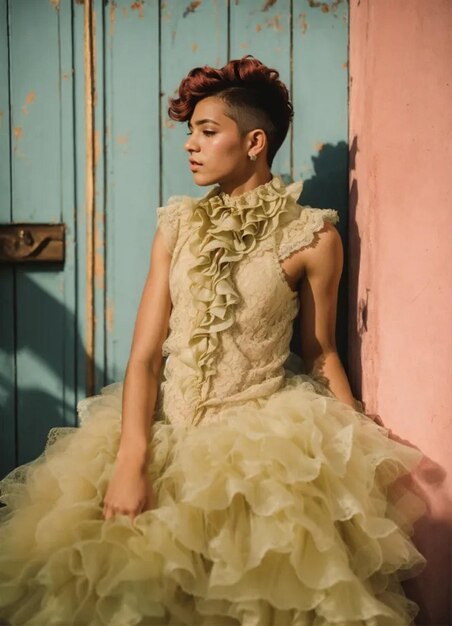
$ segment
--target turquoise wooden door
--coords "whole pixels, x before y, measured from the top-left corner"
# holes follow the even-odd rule
[[[302,203],[339,209],[341,216],[340,230],[346,246],[347,166],[347,59],[348,7],[345,1],[283,0],[206,0],[199,2],[132,0],[0,0],[0,222],[64,222],[66,226],[66,259],[63,266],[0,266],[0,339],[1,473],[40,454],[50,426],[77,424],[76,405],[78,399],[98,391],[103,384],[122,379],[127,360],[135,316],[148,265],[150,248],[156,224],[156,208],[174,193],[201,195],[206,191],[193,185],[183,149],[186,125],[177,125],[167,117],[167,100],[188,70],[201,64],[220,65],[249,53],[277,69],[293,94],[296,121],[272,168],[288,180],[305,179]],[[345,273],[341,289],[338,323],[338,344],[344,362],[346,354]]]
[[[75,350],[77,337],[76,264],[74,241],[76,234],[74,123],[74,91],[71,4],[62,2],[58,11],[49,2],[18,0],[10,1],[0,0],[0,222],[62,222],[66,223],[68,244],[65,265],[52,267],[0,266],[0,384],[1,440],[0,461],[2,474],[19,463],[23,463],[39,453],[45,439],[45,432],[53,425],[75,424],[74,407],[77,384]]]

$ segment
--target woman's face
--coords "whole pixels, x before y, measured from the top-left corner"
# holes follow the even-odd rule
[[[251,162],[248,157],[249,141],[246,136],[241,137],[237,123],[225,114],[226,106],[222,101],[214,97],[207,97],[198,102],[188,123],[189,135],[184,147],[189,154],[189,166],[193,174],[195,184],[202,186],[217,184],[227,187],[233,187],[235,182],[241,182],[252,170]]]

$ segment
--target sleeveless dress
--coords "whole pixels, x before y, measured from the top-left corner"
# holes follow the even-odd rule
[[[81,427],[52,429],[44,452],[34,461],[13,471],[0,484],[4,506],[0,511],[0,615],[7,624],[117,626],[147,625],[266,626],[400,626],[410,624],[418,607],[405,597],[399,581],[423,568],[424,560],[411,541],[412,523],[421,513],[418,499],[397,479],[418,465],[422,453],[389,438],[386,430],[359,411],[337,400],[319,378],[289,370],[292,325],[299,309],[298,295],[288,286],[280,261],[313,242],[325,221],[337,223],[337,211],[299,206],[301,181],[287,186],[275,175],[272,180],[236,197],[214,188],[201,198],[174,196],[158,212],[158,220],[171,253],[170,288],[173,305],[168,336],[163,346],[164,363],[149,447],[148,471],[154,487],[155,507],[131,520],[122,514],[106,522],[102,516],[103,497],[112,472],[120,434],[122,382],[111,384],[78,404]]]

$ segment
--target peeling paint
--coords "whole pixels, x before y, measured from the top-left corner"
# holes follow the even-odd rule
[[[35,101],[36,97],[36,91],[32,91],[27,94],[25,99],[25,103],[21,108],[21,110],[24,115],[28,115],[29,114],[28,107],[27,105],[31,104]]]
[[[277,0],[266,0],[262,9],[263,12],[268,10],[270,8],[275,4]]]
[[[123,6],[122,11],[123,16],[126,17],[128,16],[128,8],[125,6]]]
[[[240,44],[240,48],[246,49],[250,47],[249,43],[245,42],[243,42]]]
[[[301,12],[298,17],[299,22],[301,29],[302,34],[304,34],[307,32],[308,28],[308,23],[306,18],[306,14],[305,12]]]
[[[94,263],[94,273],[96,288],[100,290],[104,289],[105,268],[103,251],[96,250],[95,254]]]
[[[13,147],[13,154],[16,158],[20,158],[24,160],[30,165],[30,161],[20,149],[19,143],[23,136],[23,128],[20,126],[17,127],[13,128],[13,133],[15,141]]]
[[[167,128],[174,128],[175,126],[175,125],[174,121],[169,118],[165,118],[164,122],[164,126]]]
[[[106,307],[105,314],[106,324],[106,328],[109,333],[113,332],[114,322],[114,306],[113,301],[109,300]]]
[[[131,5],[131,10],[138,11],[138,15],[140,19],[144,19],[144,11],[143,0],[135,0]]]
[[[3,111],[0,111],[0,128],[2,127],[3,119],[4,114]]]
[[[71,78],[74,74],[74,68],[72,68],[69,72],[62,74],[62,78],[63,80],[67,80]]]
[[[59,11],[60,7],[60,0],[49,0],[50,3],[56,11]]]
[[[105,256],[104,252],[105,248],[105,243],[103,238],[104,220],[104,215],[102,211],[96,211],[95,218],[94,243],[95,254],[94,257],[94,275],[96,288],[102,291],[105,285]]]
[[[191,48],[193,53],[196,53],[199,47],[199,45],[195,42],[193,42]]]
[[[255,28],[256,32],[260,32],[262,29],[262,28],[261,24],[256,24]]]
[[[109,30],[108,34],[111,39],[114,36],[116,24],[116,12],[117,6],[116,1],[112,0],[110,7],[109,14]]]
[[[341,67],[344,69],[348,69],[348,61],[347,61],[343,63],[342,62]]]
[[[85,298],[86,333],[85,337],[86,353],[86,395],[93,395],[95,382],[94,364],[95,356],[95,326],[96,328],[94,295],[95,237],[94,221],[95,201],[95,183],[93,145],[94,113],[95,81],[94,61],[95,57],[95,39],[94,35],[95,13],[92,6],[92,0],[85,0],[84,9],[84,50],[85,138],[85,204],[86,226],[86,246],[85,255],[86,265]]]
[[[93,79],[93,106],[96,107],[97,105],[97,87],[96,89],[97,81],[97,47],[96,28],[97,20],[96,16],[96,12],[93,8],[93,18],[92,16],[93,23],[92,46],[92,57]]]
[[[279,14],[275,14],[272,19],[268,20],[267,25],[272,28],[276,31],[280,32],[284,32],[284,27],[281,23],[281,15]]]
[[[184,18],[191,13],[194,13],[196,10],[201,4],[201,0],[194,0],[186,7],[183,13]]]
[[[36,93],[35,91],[31,91],[27,94],[26,99],[26,104],[31,104],[35,101],[36,97]]]
[[[314,144],[314,148],[317,152],[321,153],[320,152],[324,147],[325,144],[322,142],[317,142]]]
[[[327,2],[323,2],[316,0],[308,0],[308,3],[311,8],[320,8],[323,13],[336,12],[339,5],[345,0],[335,0],[330,4]]]
[[[124,134],[120,135],[116,135],[116,143],[124,148],[121,151],[122,154],[126,154],[128,152],[129,136],[128,134]]]

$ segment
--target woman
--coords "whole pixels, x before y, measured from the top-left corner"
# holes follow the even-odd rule
[[[249,56],[220,68],[194,68],[179,86],[179,96],[170,100],[169,116],[188,123],[189,134],[185,146],[196,185],[217,185],[201,198],[176,196],[160,208],[149,273],[140,304],[123,388],[119,382],[80,402],[81,429],[59,429],[51,446],[33,463],[3,481],[2,553],[0,557],[0,612],[12,624],[103,624],[123,626],[134,624],[280,626],[340,624],[378,626],[410,624],[417,608],[404,597],[398,580],[424,563],[409,538],[410,518],[418,514],[412,502],[398,500],[390,485],[419,462],[421,454],[388,438],[386,430],[359,411],[335,347],[336,296],[343,262],[336,212],[297,205],[302,183],[287,185],[271,172],[272,161],[287,133],[293,113],[287,90],[275,71]],[[293,375],[286,369],[292,325],[300,308],[304,374]]]

